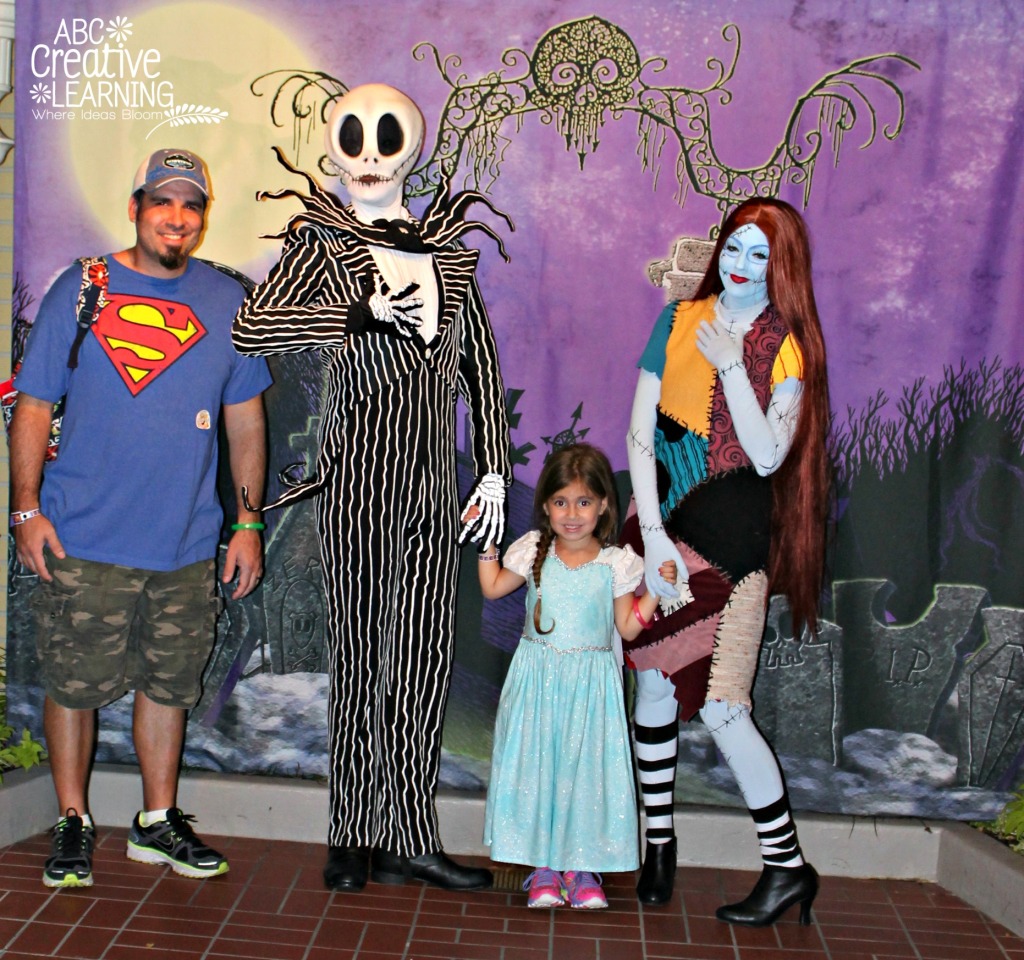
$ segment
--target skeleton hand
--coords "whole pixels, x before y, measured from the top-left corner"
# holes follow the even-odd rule
[[[375,292],[369,296],[368,306],[375,320],[379,322],[391,324],[401,336],[410,337],[423,322],[417,313],[423,304],[423,299],[410,296],[420,287],[417,283],[412,283],[399,292],[389,296],[390,287],[379,273],[375,277]]]
[[[499,545],[504,531],[504,508],[506,492],[505,482],[500,474],[490,473],[482,477],[472,491],[460,518],[463,523],[458,542],[463,544],[471,532],[470,542]]]
[[[732,339],[723,325],[716,320],[713,324],[703,320],[697,329],[696,344],[699,351],[722,374],[736,365],[743,366],[743,353],[742,344]]]

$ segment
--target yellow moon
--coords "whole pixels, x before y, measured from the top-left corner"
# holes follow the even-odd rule
[[[255,201],[256,191],[306,187],[304,181],[281,167],[271,149],[280,145],[290,161],[327,184],[334,183],[316,173],[316,162],[323,153],[321,124],[303,128],[298,164],[290,108],[286,104],[277,128],[271,121],[270,104],[279,81],[270,77],[256,88],[264,95],[255,97],[249,86],[257,77],[278,70],[339,70],[338,65],[318,63],[276,23],[235,6],[216,2],[170,2],[149,9],[131,21],[121,45],[135,59],[142,50],[157,52],[159,76],[145,82],[147,88],[159,83],[173,96],[173,105],[212,108],[228,115],[217,123],[173,123],[159,103],[138,106],[127,115],[123,104],[113,110],[114,118],[78,119],[68,124],[69,162],[97,223],[109,231],[112,251],[132,245],[135,235],[126,213],[134,175],[141,161],[152,151],[166,147],[182,147],[198,153],[208,164],[214,200],[210,206],[207,231],[196,255],[233,266],[260,280],[277,257],[281,245],[260,235],[279,232],[291,214],[301,209],[296,201]],[[122,72],[121,84],[131,79]]]

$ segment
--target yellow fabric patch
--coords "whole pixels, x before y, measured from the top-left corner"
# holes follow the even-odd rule
[[[677,307],[667,345],[659,408],[668,417],[702,437],[708,436],[711,400],[717,374],[713,366],[705,359],[696,347],[696,329],[702,321],[714,322],[715,296],[699,302],[681,301]],[[800,348],[788,333],[783,341],[773,366],[771,381],[771,389],[789,377],[803,379],[803,360]]]
[[[715,369],[699,352],[696,345],[696,329],[702,321],[712,322],[714,318],[714,305],[717,298],[712,297],[700,302],[682,301],[677,306],[666,348],[666,357],[662,381],[659,408],[666,416],[702,437],[707,437],[712,395],[716,373]]]
[[[803,380],[803,363],[802,354],[799,347],[790,334],[787,334],[781,346],[773,367],[771,379],[771,385],[772,389],[788,377],[793,377]]]

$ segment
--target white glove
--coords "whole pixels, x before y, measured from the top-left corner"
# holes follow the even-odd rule
[[[502,539],[504,531],[504,508],[506,496],[506,485],[503,477],[496,473],[489,473],[480,478],[470,495],[459,519],[464,523],[457,542],[464,543],[469,536],[471,542],[498,545]],[[478,511],[477,517],[467,522],[467,516],[475,506]]]
[[[423,299],[411,296],[418,288],[417,284],[411,284],[396,294],[390,295],[390,288],[379,272],[375,278],[375,291],[369,298],[368,305],[375,319],[379,322],[391,323],[402,336],[410,337],[422,323],[417,311],[423,306]]]
[[[738,365],[743,366],[743,350],[742,343],[732,339],[724,326],[717,319],[712,323],[703,320],[697,329],[696,344],[701,354],[721,373]]]
[[[659,376],[641,369],[634,398],[627,447],[627,452],[634,498],[644,547],[645,578],[649,590],[659,596],[673,599],[689,595],[687,568],[678,550],[665,531],[661,516],[657,487],[657,472],[654,451],[654,433],[661,382]],[[677,582],[674,587],[659,576],[658,569],[662,563],[673,559],[677,566]]]
[[[693,597],[689,594],[687,569],[678,549],[664,529],[642,530],[644,549],[644,575],[648,590],[659,597],[673,599],[684,599],[688,602]],[[675,561],[677,569],[677,584],[673,585],[664,580],[658,570],[666,561]]]

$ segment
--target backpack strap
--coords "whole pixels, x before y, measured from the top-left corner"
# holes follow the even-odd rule
[[[77,369],[80,347],[100,311],[107,303],[106,297],[109,281],[109,274],[105,257],[94,258],[81,258],[77,261],[82,265],[82,284],[78,298],[77,331],[69,355],[67,366],[71,369]]]
[[[254,289],[256,284],[249,276],[229,266],[218,262],[197,257],[193,257],[196,261],[207,265],[216,269],[222,273],[231,277],[241,284],[247,293],[251,293]]]
[[[71,369],[77,369],[80,348],[88,332],[101,310],[109,302],[106,297],[109,283],[109,273],[105,257],[78,258],[82,268],[82,283],[78,298],[77,331],[69,355],[67,366]],[[248,276],[228,266],[210,260],[202,260],[203,263],[215,268],[236,280],[249,292],[254,288],[255,284]]]

